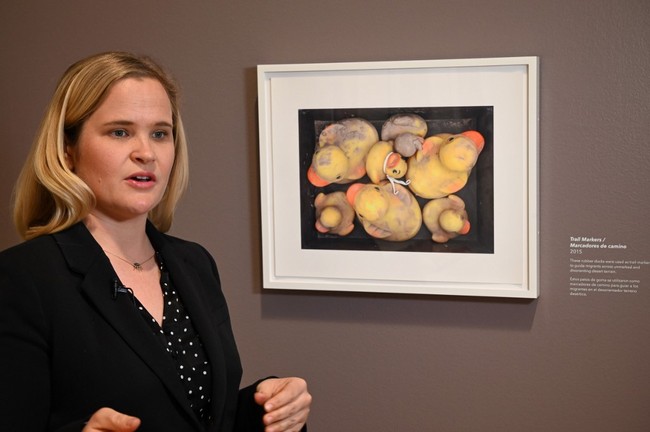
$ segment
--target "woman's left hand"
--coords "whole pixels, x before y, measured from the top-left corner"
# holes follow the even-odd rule
[[[300,378],[273,378],[267,379],[258,384],[255,395],[255,400],[259,405],[263,406],[266,413],[263,418],[265,428],[265,432],[299,432],[306,422],[310,409],[312,397],[308,391],[306,381]]]

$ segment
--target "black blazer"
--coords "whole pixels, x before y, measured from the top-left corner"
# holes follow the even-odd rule
[[[83,224],[79,223],[67,230],[28,241],[0,253],[0,430],[4,432],[59,431],[80,431],[91,414],[101,407],[106,406],[143,419],[139,431],[204,431],[191,409],[172,360],[144,321],[127,294],[114,295],[115,272],[101,248]],[[215,262],[206,250],[199,245],[163,234],[148,224],[147,233],[154,247],[160,254],[202,340],[212,368],[213,383],[212,412],[214,421],[207,430],[213,432],[248,431],[261,430],[261,410],[253,401],[254,385],[239,391],[242,370]]]

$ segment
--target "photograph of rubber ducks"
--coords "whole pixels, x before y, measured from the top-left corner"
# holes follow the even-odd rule
[[[473,107],[419,107],[344,109],[311,109],[299,110],[301,225],[302,249],[309,249],[469,253],[494,254],[493,132],[494,107],[490,106]]]

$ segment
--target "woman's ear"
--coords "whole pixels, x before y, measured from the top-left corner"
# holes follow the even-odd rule
[[[65,152],[65,161],[67,168],[73,172],[74,172],[74,159],[72,155],[72,151],[70,147],[66,145]]]

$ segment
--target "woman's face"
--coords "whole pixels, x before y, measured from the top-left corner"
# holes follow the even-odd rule
[[[157,80],[150,78],[126,78],[115,83],[109,90],[105,99],[94,113],[83,124],[77,143],[67,148],[68,162],[71,168],[90,188],[96,196],[96,205],[91,214],[100,218],[123,221],[146,216],[160,201],[166,189],[175,156],[171,104],[165,90]]]

